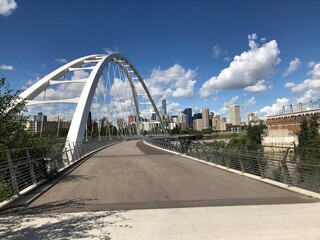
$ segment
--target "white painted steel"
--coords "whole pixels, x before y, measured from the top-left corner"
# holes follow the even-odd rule
[[[133,79],[137,79],[141,84],[153,107],[156,114],[160,120],[160,124],[162,128],[163,133],[167,133],[157,108],[152,98],[150,93],[138,72],[130,62],[123,56],[117,53],[113,53],[108,55],[99,55],[101,54],[91,55],[80,58],[68,63],[49,74],[24,91],[20,96],[23,99],[27,100],[27,106],[38,103],[69,102],[78,102],[73,117],[67,138],[66,144],[73,142],[79,142],[83,141],[87,118],[89,114],[90,109],[95,91],[100,78],[105,67],[112,61],[119,65],[124,71],[132,89],[137,116],[140,116],[137,98],[137,94],[133,83]],[[41,101],[31,101],[35,98],[42,92],[52,85],[60,84],[64,84],[66,83],[85,83],[84,87],[79,98],[68,99],[56,101],[55,100],[47,101],[49,100]],[[77,71],[79,70],[91,70],[90,75],[85,79],[62,81],[58,80],[71,71]],[[89,67],[80,67],[83,65],[88,63],[97,63],[93,66]],[[134,73],[136,77],[131,77],[131,73]],[[140,124],[137,124],[137,127],[140,128]],[[137,129],[139,134],[140,129]],[[130,69],[126,68],[130,67]]]

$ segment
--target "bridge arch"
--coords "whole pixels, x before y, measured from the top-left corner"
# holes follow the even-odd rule
[[[64,99],[59,102],[69,102],[77,103],[72,119],[67,138],[67,144],[73,142],[83,142],[86,124],[90,109],[93,100],[94,94],[103,71],[110,62],[117,64],[123,71],[126,76],[126,78],[129,82],[133,97],[137,124],[137,134],[140,135],[140,113],[136,89],[133,80],[139,81],[152,106],[155,113],[160,122],[160,126],[163,133],[167,133],[167,131],[160,116],[159,112],[145,83],[136,69],[130,61],[122,55],[118,53],[114,53],[107,55],[95,54],[79,58],[62,66],[41,79],[21,93],[20,97],[25,100],[27,106],[35,104],[58,102],[56,101],[42,101],[34,100],[38,95],[44,91],[50,86],[58,84],[71,83],[83,83],[84,85],[79,98],[75,99]],[[67,81],[63,81],[59,80],[68,73],[80,70],[87,70],[91,72],[88,77],[84,79],[79,79]],[[86,67],[86,64],[92,64],[92,66]]]

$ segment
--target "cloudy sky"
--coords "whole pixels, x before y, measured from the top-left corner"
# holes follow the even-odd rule
[[[28,86],[65,63],[80,57],[97,53],[120,52],[132,62],[145,80],[157,103],[163,98],[167,98],[169,113],[176,114],[187,107],[192,107],[195,113],[205,107],[228,118],[228,107],[232,104],[240,105],[243,118],[249,112],[254,112],[262,118],[280,112],[283,105],[288,106],[292,103],[296,110],[300,101],[306,109],[309,100],[318,101],[320,91],[320,20],[319,15],[320,1],[314,0],[261,1],[251,0],[218,1],[212,0],[163,0],[159,1],[141,0],[134,1],[72,0],[48,0],[44,1],[0,0],[0,76],[6,76],[11,87],[18,89]]]

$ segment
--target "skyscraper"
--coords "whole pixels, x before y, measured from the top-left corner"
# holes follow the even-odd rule
[[[188,127],[192,128],[193,124],[192,117],[192,108],[186,108],[182,113],[186,114],[188,116],[187,119],[187,123]]]
[[[166,99],[163,99],[162,102],[162,108],[164,112],[165,115],[167,115],[167,110]]]
[[[209,127],[209,109],[207,108],[203,108],[202,111],[202,121],[203,129],[208,129]]]
[[[252,121],[256,120],[255,119],[255,113],[251,113],[253,112],[247,114],[248,121],[248,124]]]
[[[230,115],[230,123],[234,124],[232,125],[236,125],[240,126],[241,125],[240,110],[240,106],[236,105],[232,105],[229,107]]]

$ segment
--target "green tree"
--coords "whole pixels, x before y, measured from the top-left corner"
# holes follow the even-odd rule
[[[298,147],[301,158],[301,160],[305,161],[314,162],[314,161],[319,162],[319,160],[318,160],[320,156],[318,149],[320,146],[320,136],[318,131],[319,123],[317,122],[318,116],[319,115],[315,114],[311,116],[311,117],[308,122],[305,117],[300,124],[300,130],[298,134],[298,139],[299,143]]]
[[[0,150],[6,149],[21,148],[35,146],[46,145],[55,142],[55,138],[50,133],[46,136],[41,137],[38,135],[26,130],[27,117],[23,114],[25,105],[25,101],[19,97],[21,90],[17,90],[17,91],[10,89],[8,83],[7,85],[6,80],[3,76],[0,80]]]
[[[320,184],[320,172],[312,165],[318,165],[320,162],[320,154],[319,150],[320,144],[320,138],[318,130],[319,123],[317,122],[318,116],[317,114],[313,114],[308,122],[305,117],[300,124],[300,130],[298,134],[299,146],[298,144],[299,160],[299,165],[298,170],[300,173],[300,180],[305,182],[305,179],[312,178],[318,179],[318,184]],[[315,176],[311,176],[315,174]]]
[[[302,148],[319,148],[320,146],[320,138],[318,130],[319,124],[317,120],[319,115],[315,114],[311,116],[311,117],[308,122],[305,117],[300,124],[300,130],[298,134],[299,146],[300,150]]]
[[[250,123],[247,130],[247,139],[248,145],[256,146],[260,146],[261,144],[261,136],[263,132],[263,128],[264,129],[262,125],[258,125],[252,126],[251,125]]]
[[[25,130],[26,117],[21,114],[26,103],[18,97],[21,91],[15,91],[9,88],[9,86],[6,82],[6,78],[1,78],[0,81],[0,148],[5,149],[14,147],[19,146],[26,141],[25,136]]]
[[[298,134],[299,148],[303,148],[307,147],[307,146],[309,142],[309,130],[308,123],[306,119],[307,118],[303,118],[302,122],[300,124],[300,130]]]

